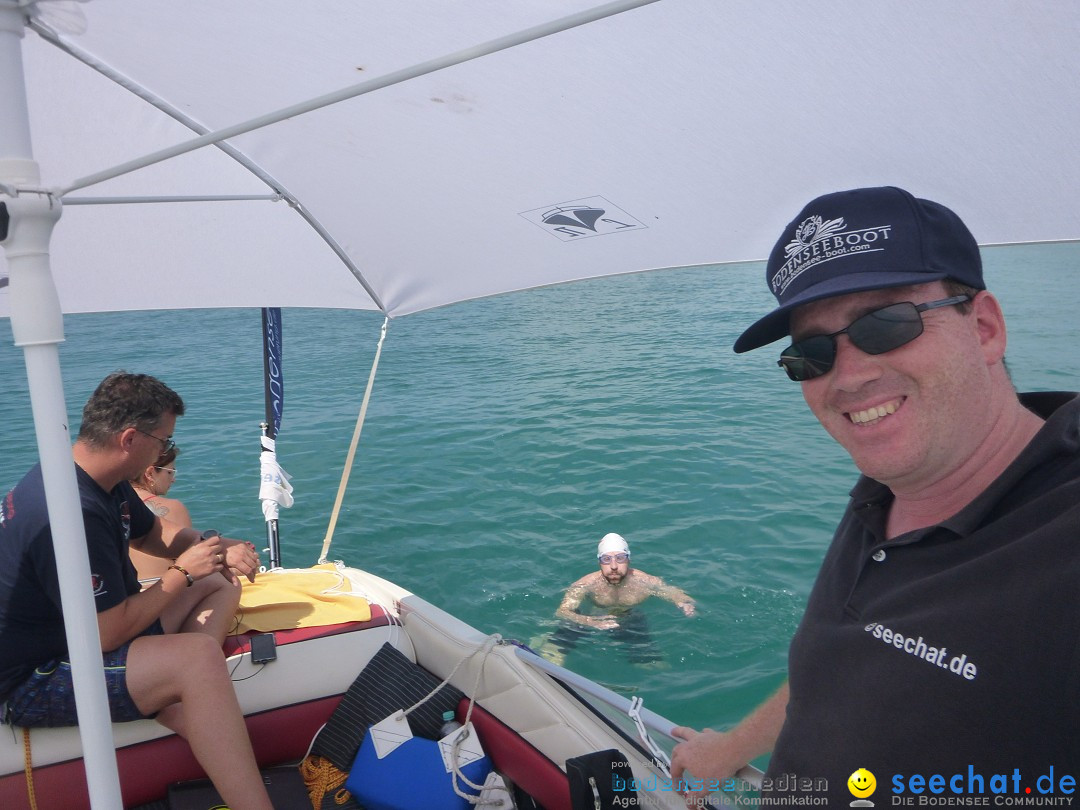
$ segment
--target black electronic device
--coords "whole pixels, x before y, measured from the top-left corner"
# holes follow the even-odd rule
[[[264,664],[276,659],[276,640],[273,633],[263,633],[251,637],[250,641],[251,659],[252,663],[257,664]]]

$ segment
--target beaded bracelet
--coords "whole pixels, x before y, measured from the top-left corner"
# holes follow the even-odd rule
[[[181,573],[186,577],[187,581],[187,587],[191,587],[195,581],[191,574],[187,570],[180,566],[176,564],[171,564],[167,570],[176,570]]]

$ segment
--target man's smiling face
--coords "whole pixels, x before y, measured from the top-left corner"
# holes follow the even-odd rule
[[[983,410],[990,397],[991,383],[986,354],[980,344],[978,318],[951,307],[922,312],[924,333],[901,347],[880,355],[869,355],[855,347],[846,335],[838,336],[834,367],[822,376],[801,383],[805,401],[828,432],[844,447],[864,474],[890,486],[917,489],[942,478],[970,456],[982,431],[972,429],[974,423],[987,418]],[[914,287],[876,290],[822,300],[799,307],[791,316],[792,340],[839,331],[862,315],[896,302],[923,303],[949,296],[941,281]]]

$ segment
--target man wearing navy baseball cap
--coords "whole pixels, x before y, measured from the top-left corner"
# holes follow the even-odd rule
[[[723,780],[754,758],[771,751],[762,803],[812,802],[815,795],[839,805],[870,794],[849,792],[848,777],[867,769],[895,803],[914,803],[936,773],[949,796],[1007,792],[1022,797],[1037,780],[1042,794],[1071,794],[1080,774],[1080,605],[1073,592],[1080,579],[1080,400],[1075,393],[1016,394],[1004,364],[1006,335],[1001,306],[985,288],[978,244],[956,213],[893,186],[828,193],[812,201],[788,224],[767,261],[766,282],[779,305],[744,331],[733,348],[742,353],[791,336],[778,361],[823,426],[849,453],[862,474],[824,560],[789,652],[789,682],[733,730],[724,733],[678,728],[671,775]],[[800,499],[814,502],[813,479],[809,474]]]

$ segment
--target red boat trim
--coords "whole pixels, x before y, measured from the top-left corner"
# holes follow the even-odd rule
[[[305,640],[361,630],[375,628],[397,623],[395,618],[381,607],[371,603],[371,619],[364,622],[351,622],[313,627],[276,630],[274,634],[277,645],[281,645]],[[226,638],[223,649],[227,657],[250,651],[250,637],[258,634],[257,630],[239,635],[232,635]]]
[[[503,773],[547,810],[572,810],[567,776],[559,766],[530,744],[512,729],[478,705],[474,705],[471,719],[484,750],[492,760],[495,770]],[[458,721],[464,721],[468,707],[468,699],[463,699],[458,705],[456,714]]]

